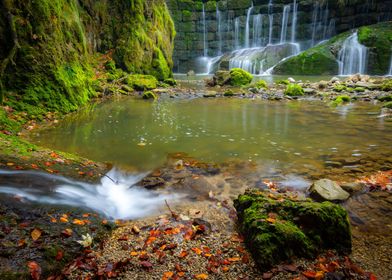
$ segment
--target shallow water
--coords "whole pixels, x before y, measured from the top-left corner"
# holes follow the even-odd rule
[[[185,100],[163,99],[155,102],[132,98],[124,98],[92,106],[66,117],[56,126],[34,132],[30,137],[32,142],[45,146],[79,154],[97,161],[108,161],[120,167],[130,167],[138,171],[148,171],[160,166],[165,162],[168,153],[185,152],[199,160],[219,162],[235,159],[250,161],[260,164],[267,164],[290,170],[319,170],[325,167],[326,163],[335,157],[361,159],[372,156],[388,158],[392,152],[392,122],[379,117],[381,107],[363,103],[359,103],[333,108],[324,103],[307,101],[283,102],[272,102],[244,99],[201,99]]]

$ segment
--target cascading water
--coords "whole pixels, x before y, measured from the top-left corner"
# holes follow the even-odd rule
[[[253,45],[251,46],[256,47],[260,46],[264,43],[262,41],[263,23],[263,16],[265,15],[260,14],[253,16]]]
[[[273,4],[272,0],[270,0],[268,5],[268,9],[269,25],[269,35],[268,44],[272,44],[272,40],[273,26],[273,14],[272,7],[273,9]]]
[[[392,76],[392,55],[391,53],[390,65],[388,74],[386,75],[391,76]]]
[[[250,37],[250,19],[252,11],[254,7],[252,2],[251,6],[247,11],[246,23],[245,30],[245,48],[249,48],[250,44],[249,45]]]
[[[208,51],[207,34],[206,17],[205,10],[205,6],[203,2],[202,7],[202,12],[203,30],[203,53],[204,57],[208,57]]]
[[[296,31],[297,19],[298,5],[296,1],[297,0],[294,0],[293,7],[292,23],[291,30],[291,43],[295,43],[296,37]]]
[[[218,54],[221,54],[222,52],[222,36],[221,19],[221,14],[219,9],[217,5],[216,10],[216,17],[217,23],[218,41]]]
[[[286,42],[287,33],[287,29],[288,21],[290,10],[290,5],[285,5],[283,9],[283,15],[282,20],[281,33],[280,42],[281,44],[285,42]]]
[[[154,213],[164,206],[165,200],[169,200],[173,201],[178,199],[182,196],[175,194],[169,195],[147,190],[136,185],[145,175],[127,175],[118,171],[113,169],[97,184],[91,184],[68,179],[61,176],[31,171],[8,171],[0,170],[0,176],[6,176],[7,180],[0,182],[0,193],[14,195],[27,200],[47,204],[66,205],[76,207],[88,208],[101,213],[112,219],[132,219],[147,216]]]
[[[236,19],[235,17],[234,24],[235,27],[234,28],[235,32],[234,37],[235,41],[234,46],[235,44],[235,49],[239,49],[240,47],[240,24],[238,16]]]
[[[339,63],[339,75],[350,75],[359,73],[360,74],[365,74],[367,66],[367,48],[359,43],[358,36],[357,32],[355,32],[344,41],[342,48],[339,53],[338,59]]]

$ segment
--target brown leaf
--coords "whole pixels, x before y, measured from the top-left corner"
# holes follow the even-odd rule
[[[36,228],[31,232],[31,236],[34,241],[37,241],[40,237],[42,233],[42,231],[40,229]]]
[[[55,258],[57,261],[61,261],[63,258],[64,254],[62,250],[58,250]]]
[[[143,261],[139,263],[141,264],[140,265],[144,268],[147,269],[151,269],[153,268],[153,264],[151,262],[147,261]]]

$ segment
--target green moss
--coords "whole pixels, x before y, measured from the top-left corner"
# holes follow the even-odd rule
[[[175,86],[177,85],[177,81],[176,80],[172,78],[167,78],[169,79],[165,79],[164,82],[166,84],[170,86]]]
[[[244,235],[246,243],[254,258],[258,266],[262,270],[267,270],[273,265],[283,261],[291,259],[293,257],[313,257],[319,252],[324,249],[335,249],[342,252],[349,252],[351,249],[351,238],[347,212],[342,207],[328,202],[320,203],[305,201],[293,201],[284,196],[277,198],[269,198],[267,193],[262,192],[255,190],[247,190],[245,194],[240,196],[234,201],[234,205],[237,211],[240,229]]]
[[[234,92],[233,91],[229,89],[230,90],[226,90],[223,95],[227,97],[229,97],[234,96]]]
[[[260,80],[254,84],[254,87],[258,89],[267,89],[268,87],[267,82],[263,80]]]
[[[378,98],[379,101],[384,102],[388,102],[392,101],[392,95],[386,95],[388,96],[383,96]]]
[[[129,86],[136,90],[140,90],[141,91],[145,90],[149,90],[157,88],[158,81],[157,80],[154,76],[148,75],[144,75],[137,74],[133,75],[129,75],[127,79],[127,82]]]
[[[382,106],[385,108],[392,109],[392,101],[390,101],[386,103]]]
[[[19,122],[15,120],[8,118],[7,114],[3,108],[0,108],[0,131],[17,132],[21,129],[21,123],[19,120]]]
[[[300,96],[304,95],[304,91],[302,87],[300,85],[296,84],[288,84],[284,93],[289,96]]]
[[[154,99],[154,100],[158,98],[156,94],[154,92],[150,91],[145,91],[142,96],[143,99]]]
[[[386,80],[382,83],[381,88],[381,90],[386,91],[392,91],[392,79],[387,79],[389,80]]]
[[[379,23],[379,24],[362,27],[358,29],[358,39],[360,43],[368,47],[369,51],[369,56],[367,68],[368,73],[374,75],[384,75],[388,72],[389,68],[389,64],[392,53],[391,44],[392,46],[392,22]]]
[[[336,97],[332,103],[330,104],[333,106],[338,106],[344,103],[350,102],[351,100],[351,98],[349,96],[345,95],[341,95],[337,97]]]
[[[356,92],[365,92],[365,88],[361,87],[355,87],[353,90]]]
[[[250,84],[253,78],[253,76],[248,72],[242,69],[238,68],[234,68],[230,70],[230,85],[235,86],[239,86],[246,85]]]
[[[347,89],[346,85],[344,84],[335,84],[333,90],[337,92],[339,92],[346,91]]]
[[[277,80],[275,83],[278,85],[289,85],[290,83],[290,81],[286,80]]]

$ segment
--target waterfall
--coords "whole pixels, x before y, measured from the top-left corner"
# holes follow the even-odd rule
[[[293,7],[292,25],[291,26],[291,42],[294,43],[295,43],[296,37],[296,29],[297,19],[298,5],[296,1],[297,0],[294,0]]]
[[[219,40],[218,47],[218,54],[220,55],[222,52],[222,38],[221,21],[221,16],[220,11],[217,4],[216,9],[216,17],[218,29],[217,31],[218,33],[218,42]]]
[[[281,29],[281,33],[280,42],[281,44],[285,42],[286,41],[287,31],[288,19],[290,11],[290,5],[285,5],[283,9],[282,24]]]
[[[247,11],[246,25],[245,30],[245,48],[249,48],[249,44],[250,30],[250,21],[251,13],[254,7],[253,4],[253,2],[251,2],[251,6]]]
[[[312,33],[311,46],[314,46],[315,44],[316,39],[317,23],[319,8],[320,6],[318,2],[316,2],[314,6],[314,7],[312,15]]]
[[[234,17],[234,13],[233,11],[229,11],[227,14],[227,34],[233,34],[233,29],[232,29]],[[230,46],[225,46],[228,48],[230,47],[230,49],[234,49],[235,47],[234,43],[233,45],[233,40],[231,40],[231,42]]]
[[[240,24],[239,19],[238,17],[234,19],[235,33],[235,49],[239,49],[240,47]]]
[[[207,34],[206,22],[205,7],[204,3],[203,2],[202,8],[202,12],[203,30],[203,47],[204,53],[203,51],[204,57],[205,57],[209,56],[208,55]]]
[[[341,50],[340,50],[338,59],[339,61],[339,75],[350,75],[358,73],[362,74],[366,74],[367,58],[367,48],[359,43],[358,39],[358,35],[356,31],[355,33],[348,37],[344,42]]]
[[[257,15],[255,15],[253,19],[253,47],[257,47],[262,45],[263,41],[262,43],[263,22],[263,15],[259,14]]]
[[[312,16],[312,25],[311,47],[315,45],[319,42],[324,40],[332,36],[334,32],[335,24],[335,20],[331,19],[328,23],[329,18],[329,14],[328,3],[324,6],[317,1],[314,5]]]
[[[273,15],[272,11],[273,5],[273,0],[269,0],[268,9],[269,25],[269,37],[268,44],[272,44],[272,40],[273,26]]]
[[[390,66],[388,74],[386,75],[391,76],[392,76],[392,54],[391,52]]]

